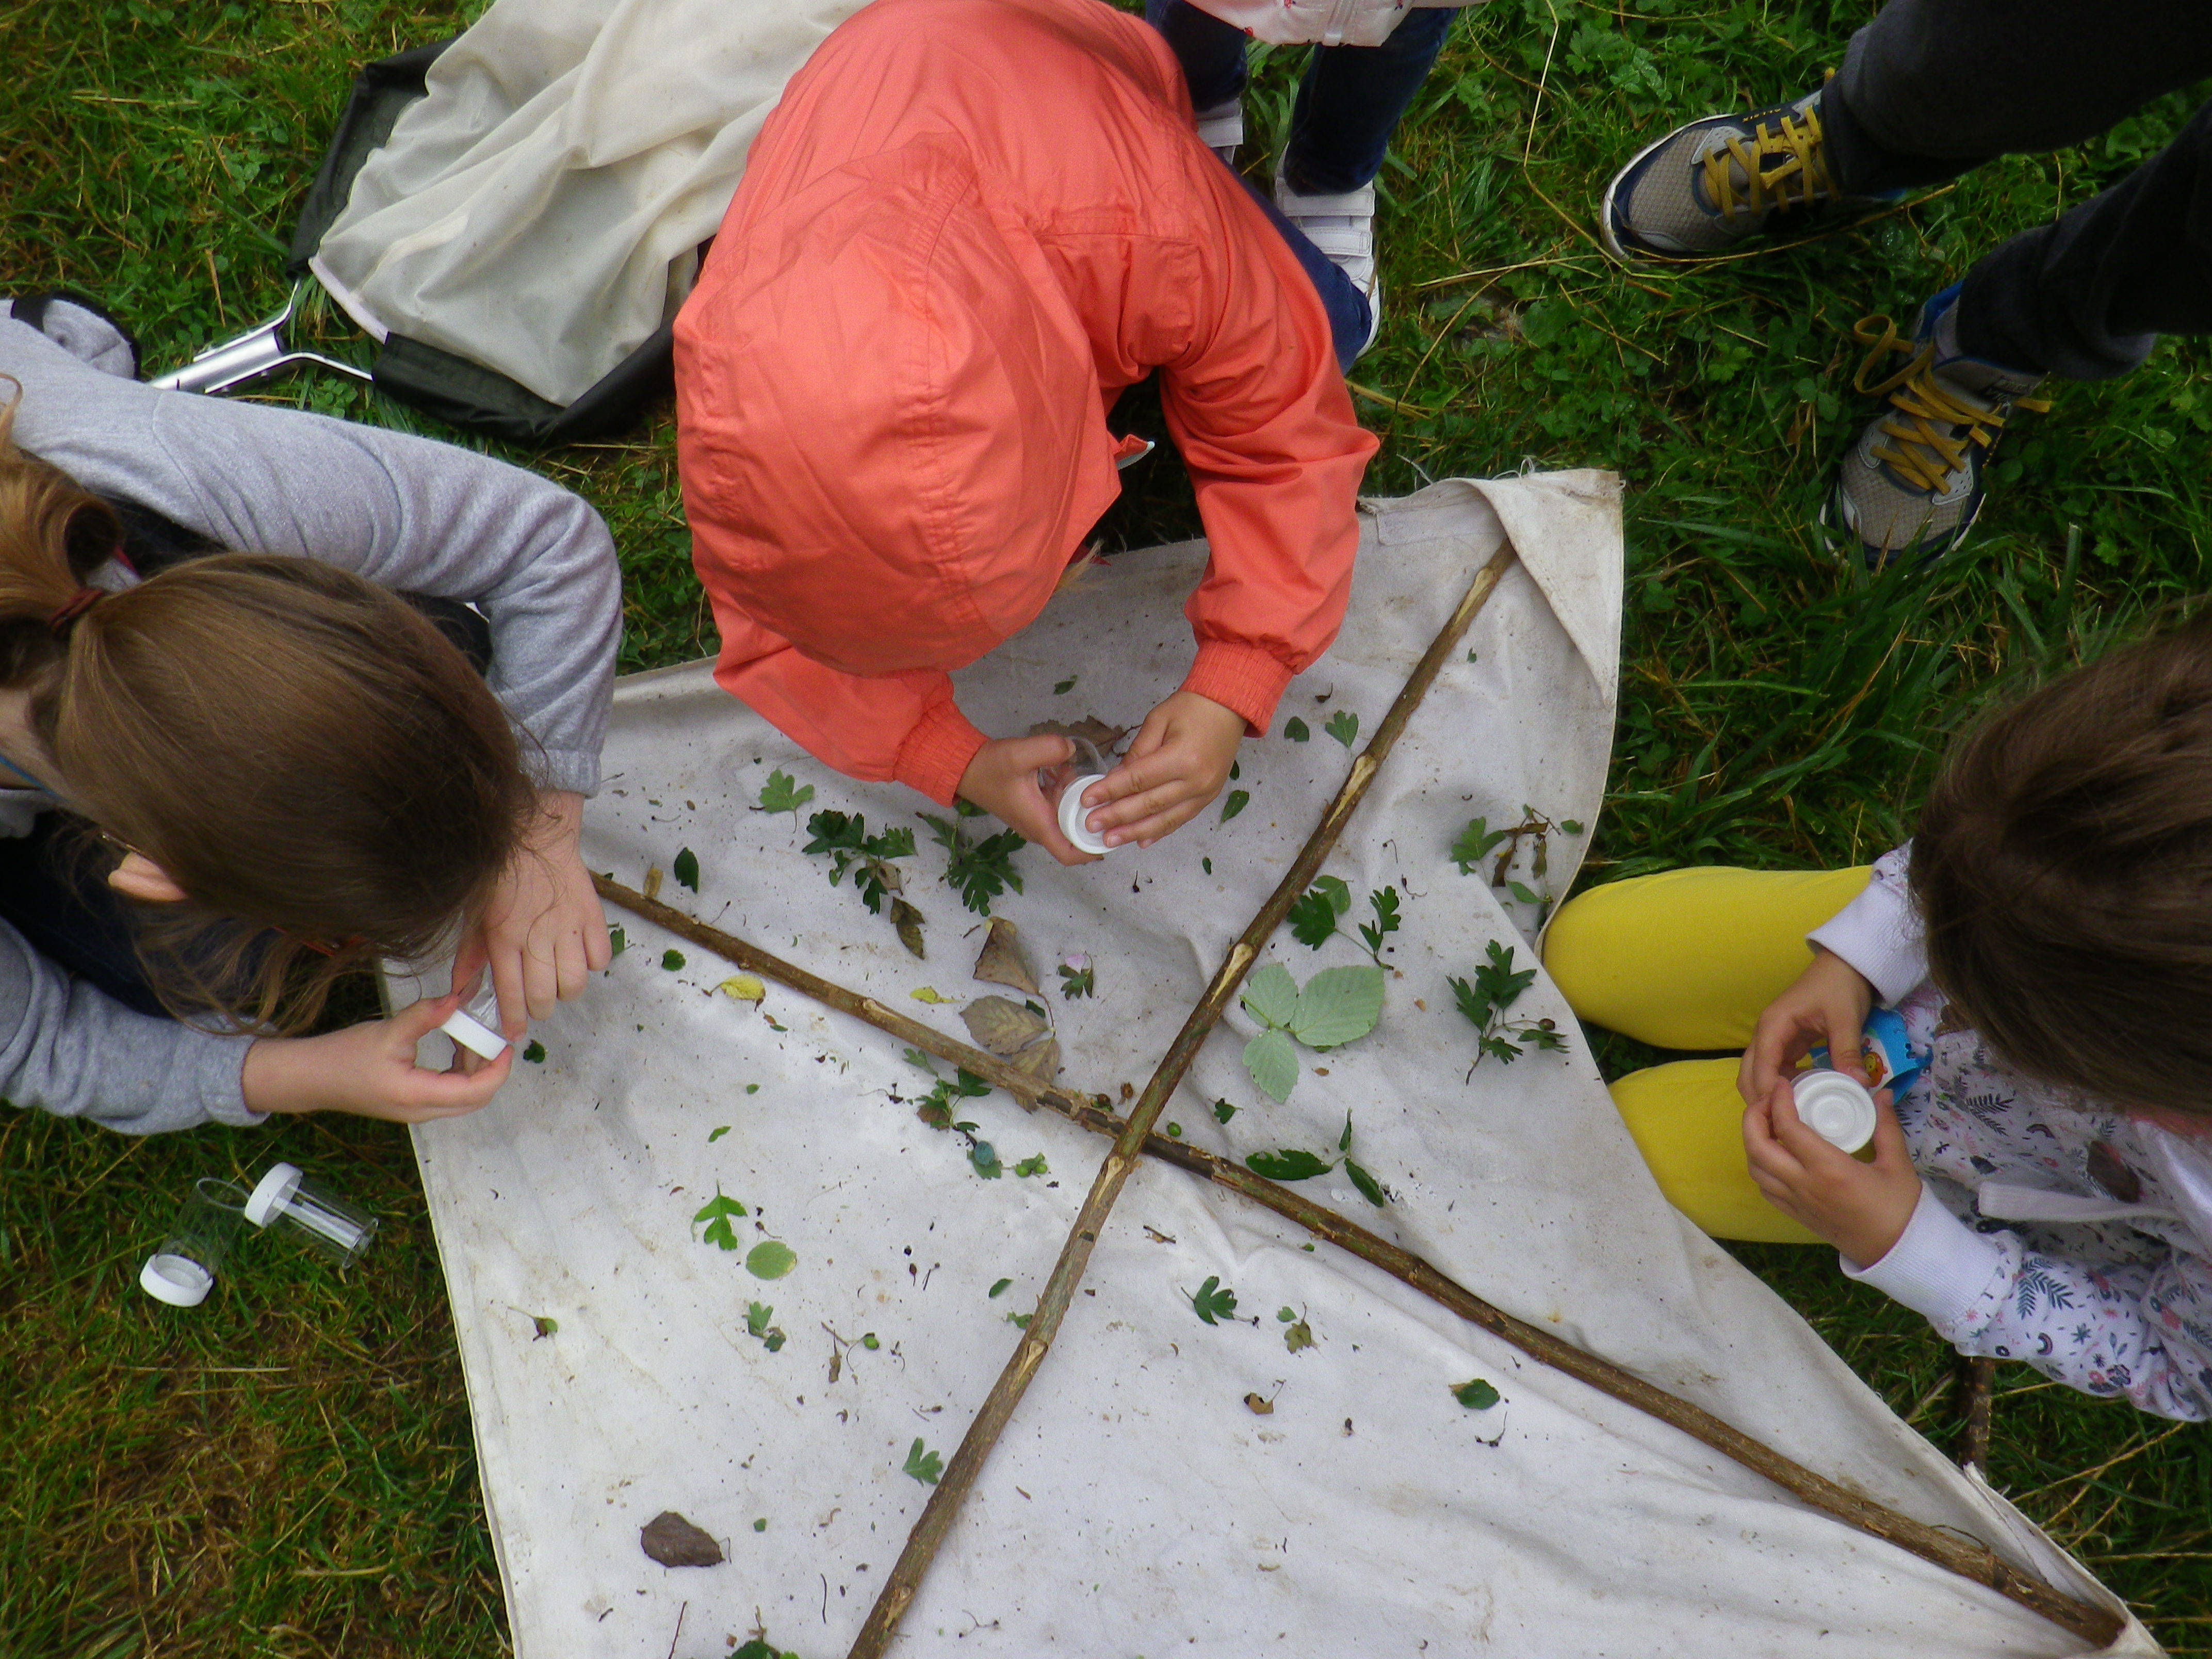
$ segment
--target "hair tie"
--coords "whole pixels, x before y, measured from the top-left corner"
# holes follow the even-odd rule
[[[56,637],[65,641],[76,622],[95,604],[107,596],[104,590],[87,586],[80,588],[76,593],[52,613],[46,623],[48,631]]]

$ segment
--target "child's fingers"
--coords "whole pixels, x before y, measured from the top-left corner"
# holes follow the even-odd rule
[[[471,1112],[488,1103],[507,1079],[514,1064],[514,1049],[511,1046],[495,1060],[486,1063],[471,1074],[460,1072],[428,1073],[417,1069],[410,1075],[404,1101],[395,1109],[407,1115],[402,1121],[422,1121]]]
[[[1875,1168],[1884,1170],[1911,1167],[1910,1148],[1900,1122],[1893,1109],[1893,1097],[1891,1091],[1885,1089],[1875,1093],[1877,1117],[1873,1140]]]
[[[1756,1176],[1762,1173],[1789,1182],[1803,1179],[1804,1165],[1778,1136],[1775,1118],[1781,1107],[1778,1094],[1771,1093],[1747,1105],[1742,1124],[1747,1164]],[[1786,1086],[1779,1095],[1787,1095]]]
[[[562,1001],[574,1000],[582,994],[588,982],[589,969],[585,933],[576,927],[564,927],[556,946],[556,975],[557,995]]]
[[[385,1024],[395,1043],[404,1044],[410,1054],[414,1044],[443,1024],[461,1006],[467,986],[465,982],[461,988],[438,997],[421,999],[394,1013]]]
[[[1821,1009],[1821,1019],[1831,1067],[1863,1084],[1869,1080],[1863,1056],[1863,1018],[1846,1002],[1837,1000]]]

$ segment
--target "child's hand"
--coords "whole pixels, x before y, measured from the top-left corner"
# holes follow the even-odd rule
[[[392,1121],[412,1123],[466,1114],[486,1104],[509,1075],[514,1051],[511,1046],[495,1060],[442,1073],[420,1067],[415,1061],[416,1045],[459,1007],[463,996],[456,993],[418,1001],[387,1020],[368,1022],[316,1037],[257,1039],[246,1051],[242,1078],[245,1103],[252,1111],[296,1114],[332,1109]]]
[[[1748,1105],[1742,1123],[1750,1176],[1773,1206],[1835,1245],[1845,1258],[1863,1269],[1883,1259],[1903,1234],[1918,1201],[1922,1182],[1911,1164],[1887,1089],[1876,1093],[1877,1117],[1870,1164],[1842,1152],[1801,1121],[1787,1081],[1778,1081],[1767,1096]]]
[[[1045,735],[987,741],[970,761],[958,785],[958,796],[991,813],[1030,842],[1042,847],[1062,865],[1072,866],[1096,861],[1096,856],[1079,852],[1060,831],[1054,806],[1047,801],[1036,780],[1038,771],[1060,766],[1072,757],[1074,744],[1064,737]]]
[[[1148,714],[1121,765],[1085,793],[1085,808],[1091,828],[1113,847],[1132,842],[1148,848],[1188,821],[1217,797],[1227,781],[1247,726],[1243,716],[1194,692],[1176,691]]]
[[[1826,1043],[1832,1067],[1863,1083],[1868,1080],[1861,1060],[1863,1025],[1875,998],[1873,986],[1846,963],[1828,951],[1816,949],[1814,961],[1797,980],[1761,1012],[1740,1066],[1737,1088],[1748,1105],[1770,1099],[1777,1083],[1784,1083],[1796,1062],[1817,1045]]]
[[[499,881],[479,924],[465,937],[456,958],[454,985],[471,987],[488,960],[500,1006],[501,1034],[514,1041],[526,1034],[528,1020],[547,1018],[558,1002],[580,996],[592,971],[607,967],[612,957],[603,908],[581,860],[579,846],[583,798],[571,792],[547,792],[540,797],[540,817]]]

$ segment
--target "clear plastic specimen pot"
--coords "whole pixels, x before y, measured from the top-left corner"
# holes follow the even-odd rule
[[[309,1245],[342,1267],[356,1262],[372,1242],[379,1224],[363,1210],[307,1179],[297,1166],[280,1162],[267,1171],[245,1203],[244,1217],[261,1229],[279,1226],[299,1236]]]
[[[1082,738],[1070,737],[1073,750],[1069,758],[1058,766],[1039,771],[1038,785],[1048,800],[1054,800],[1059,827],[1065,837],[1080,852],[1102,856],[1111,850],[1107,843],[1087,826],[1088,811],[1082,804],[1085,793],[1106,775],[1110,766],[1094,744]]]
[[[139,1280],[142,1288],[158,1300],[176,1307],[195,1307],[204,1300],[227,1260],[236,1238],[247,1195],[235,1182],[204,1176],[193,1183],[159,1249],[143,1264]]]
[[[506,1039],[499,1034],[499,1010],[495,988],[488,973],[481,976],[477,989],[461,1007],[441,1024],[440,1029],[457,1043],[488,1060],[496,1059],[508,1045]]]

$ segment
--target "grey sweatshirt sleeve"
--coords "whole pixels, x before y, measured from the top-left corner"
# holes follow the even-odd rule
[[[383,586],[473,602],[488,617],[494,642],[490,688],[542,750],[532,766],[542,787],[591,793],[597,788],[621,619],[619,576],[611,540],[598,515],[576,496],[534,475],[455,447],[296,411],[149,387],[93,368],[27,325],[0,316],[0,373],[23,386],[15,441],[98,493],[133,501],[234,550],[302,556],[345,568]]]
[[[187,1128],[211,1121],[248,1127],[265,1121],[244,1105],[241,1071],[250,1039],[211,1036],[178,1022],[132,1012],[43,957],[13,927],[0,921],[0,1097],[16,1105],[93,1121],[123,1133],[141,1134]]]

